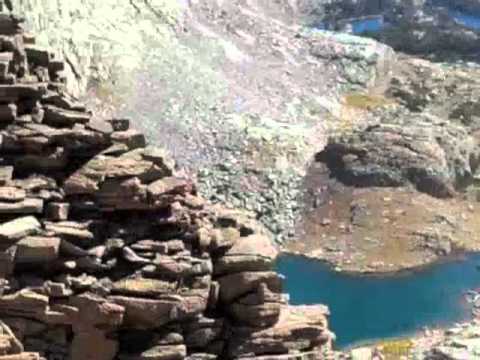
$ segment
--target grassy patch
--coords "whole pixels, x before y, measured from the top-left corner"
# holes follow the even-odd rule
[[[394,101],[383,96],[378,95],[374,95],[359,93],[349,93],[344,98],[346,106],[352,107],[357,109],[370,110],[392,104],[394,103]]]
[[[403,357],[407,358],[413,347],[413,342],[409,339],[401,339],[397,340],[392,340],[380,342],[377,347],[380,349],[386,360],[397,360]]]

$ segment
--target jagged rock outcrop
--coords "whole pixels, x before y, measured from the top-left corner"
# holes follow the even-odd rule
[[[256,223],[237,212],[211,206],[198,196],[195,185],[175,168],[174,163],[163,150],[146,146],[144,135],[130,128],[128,119],[99,119],[65,92],[63,65],[47,51],[34,46],[34,38],[23,33],[20,19],[0,14],[0,52],[5,60],[0,81],[0,248],[0,360],[69,359],[73,360],[214,359],[297,358],[303,356],[314,359],[324,359],[330,348],[333,337],[327,326],[328,310],[322,306],[289,306],[281,291],[281,277],[271,269],[278,251]]]
[[[407,114],[396,118],[392,116],[384,121],[348,135],[332,138],[327,146],[318,156],[319,160],[324,161],[335,176],[348,185],[361,186],[386,186],[395,187],[413,184],[418,190],[437,197],[452,197],[457,189],[471,183],[479,161],[478,142],[463,126],[426,114],[419,115]]]

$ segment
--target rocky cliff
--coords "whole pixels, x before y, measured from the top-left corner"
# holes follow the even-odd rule
[[[271,269],[278,252],[263,229],[243,214],[210,205],[198,196],[195,184],[176,169],[174,163],[162,149],[147,146],[143,134],[132,129],[128,120],[122,118],[104,119],[93,114],[65,92],[64,63],[36,45],[34,37],[24,33],[19,19],[2,14],[0,18],[0,349],[0,360],[67,359],[76,360],[211,359],[326,359],[333,337],[327,326],[328,310],[323,306],[290,306],[281,291],[281,277]]]

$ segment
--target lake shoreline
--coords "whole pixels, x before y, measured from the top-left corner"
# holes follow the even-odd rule
[[[327,258],[297,251],[293,251],[281,246],[278,258],[285,256],[289,256],[300,257],[312,261],[318,262],[326,266],[332,271],[350,276],[367,277],[375,277],[386,278],[406,276],[410,276],[427,270],[433,267],[447,263],[465,261],[468,256],[480,254],[480,251],[458,251],[438,258],[432,261],[419,265],[415,265],[389,270],[391,269],[382,268],[374,269],[360,266],[356,268],[355,265],[349,264],[351,267],[344,268],[337,263]],[[479,264],[479,278],[480,276],[480,262]]]
[[[476,318],[477,301],[469,293],[477,294],[480,287],[480,274],[478,268],[480,257],[479,253],[465,255],[465,257],[445,260],[408,272],[384,274],[366,274],[339,272],[334,270],[324,261],[284,253],[277,258],[276,270],[285,277],[285,291],[289,293],[291,302],[298,305],[322,303],[328,306],[332,314],[329,321],[331,330],[337,335],[336,350],[341,351],[388,342],[421,337],[432,332],[443,332],[458,324],[469,323]],[[356,317],[356,323],[351,322]]]
[[[366,351],[373,354],[377,348],[385,355],[386,354],[385,347],[396,348],[407,347],[408,356],[416,355],[425,357],[425,355],[434,353],[441,354],[450,354],[458,350],[457,344],[466,341],[473,344],[480,343],[480,319],[474,318],[469,321],[454,324],[439,328],[427,329],[398,337],[361,342],[345,347],[334,350],[339,354],[350,356],[355,356],[355,354],[365,354]],[[470,355],[475,352],[474,348],[468,348],[463,350]]]

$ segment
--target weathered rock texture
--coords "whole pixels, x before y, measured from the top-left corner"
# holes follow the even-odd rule
[[[373,125],[339,138],[332,138],[326,148],[319,155],[320,160],[325,161],[334,174],[346,184],[358,186],[401,186],[411,183],[420,191],[439,197],[452,197],[456,188],[460,188],[466,183],[471,183],[477,166],[479,157],[477,140],[462,126],[427,114],[417,116],[410,114],[404,117],[392,118],[383,123]]]
[[[328,310],[322,306],[290,307],[281,292],[281,277],[271,269],[277,253],[270,240],[254,222],[238,213],[210,206],[197,196],[195,185],[176,171],[174,164],[162,149],[147,147],[142,134],[130,128],[128,119],[98,119],[64,91],[63,64],[46,51],[36,46],[32,37],[24,35],[19,19],[0,15],[0,289],[0,360],[54,359],[89,360],[245,359],[300,358],[324,359],[331,345],[332,336],[327,327]]]

